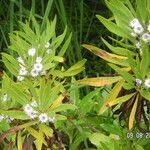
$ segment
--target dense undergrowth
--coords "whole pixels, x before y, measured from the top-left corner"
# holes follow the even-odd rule
[[[0,78],[1,82],[0,97],[0,149],[15,150],[62,150],[66,149],[71,150],[94,150],[98,149],[107,150],[149,150],[150,142],[150,124],[149,63],[149,58],[150,54],[149,49],[150,36],[149,21],[149,13],[150,4],[149,0],[93,0],[44,0],[34,0],[30,1],[14,0],[0,0],[0,47],[1,53],[0,60]]]

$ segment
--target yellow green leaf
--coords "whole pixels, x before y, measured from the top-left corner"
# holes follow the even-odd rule
[[[34,137],[39,141],[37,142],[41,142],[47,146],[47,144],[44,138],[44,135],[40,133],[31,127],[27,127],[26,130]]]
[[[130,94],[117,98],[113,100],[112,100],[105,105],[109,107],[110,107],[119,103],[122,103],[130,99],[135,93],[131,93],[133,94]]]
[[[96,55],[109,62],[120,65],[125,66],[129,66],[129,65],[126,60],[127,60],[127,57],[119,55],[109,53],[99,48],[92,45],[84,44],[82,46],[87,49],[94,53]]]
[[[122,80],[118,82],[111,91],[108,97],[103,105],[100,110],[99,113],[100,114],[104,113],[108,108],[106,105],[108,104],[106,103],[108,103],[117,97],[123,85],[124,81],[125,80]]]
[[[121,76],[117,76],[115,77],[103,77],[89,78],[85,78],[81,80],[77,80],[76,83],[79,84],[83,84],[87,85],[96,86],[98,87],[103,86],[110,85],[121,80],[123,78]]]
[[[48,137],[52,137],[53,133],[53,130],[51,128],[44,124],[40,124],[39,126],[40,130],[41,131]]]
[[[65,94],[61,94],[55,101],[47,111],[50,111],[54,109],[60,105],[65,97]]]
[[[129,119],[129,129],[130,131],[133,127],[134,120],[137,107],[139,95],[137,95],[136,98],[135,102],[131,111]]]
[[[18,150],[22,150],[22,145],[21,132],[19,130],[17,138],[17,142]]]

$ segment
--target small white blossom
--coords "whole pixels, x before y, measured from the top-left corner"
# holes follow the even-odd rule
[[[30,56],[34,56],[36,52],[36,49],[34,48],[30,48],[28,51],[28,55]]]
[[[143,50],[141,49],[139,49],[141,57],[143,54]]]
[[[133,18],[135,19],[131,20],[129,25],[132,27],[134,27],[138,25],[140,25],[140,23],[138,19],[137,18]]]
[[[45,45],[45,48],[49,48],[50,44],[48,41]]]
[[[37,117],[37,113],[39,112],[32,110],[34,111],[32,111],[28,113],[29,117],[33,119]]]
[[[39,121],[43,123],[47,122],[48,121],[48,117],[46,113],[43,113],[39,115]]]
[[[38,105],[36,101],[32,101],[34,102],[31,102],[31,106],[34,107],[38,107]]]
[[[147,28],[147,29],[150,33],[150,23]]]
[[[144,84],[146,84],[144,85],[148,88],[150,88],[150,79],[146,79]]]
[[[135,79],[136,85],[138,85],[138,86],[142,84],[142,80],[138,79]]]
[[[39,73],[36,69],[32,69],[31,72],[31,76],[34,77],[38,76],[39,74]]]
[[[3,99],[3,100],[5,103],[8,99],[8,95],[6,94],[4,94]]]
[[[145,42],[149,42],[150,40],[150,34],[148,33],[144,33],[142,36],[142,40]]]
[[[139,36],[134,32],[133,33],[132,31],[131,36],[135,37]]]
[[[54,123],[55,119],[55,117],[50,117],[49,116],[48,121]]]
[[[20,64],[25,65],[24,60],[23,61],[22,57],[18,57],[17,59],[19,63],[22,63]]]
[[[5,119],[4,115],[0,115],[0,122]]]
[[[141,43],[139,41],[137,44],[136,42],[136,46],[139,50],[141,47]]]
[[[26,75],[28,72],[24,67],[19,70],[19,75]]]
[[[42,61],[42,57],[37,57],[36,60],[37,63],[41,63]]]
[[[47,55],[48,54],[52,53],[52,49],[47,49],[46,53],[47,51]]]
[[[24,79],[24,77],[22,76],[17,76],[17,80],[19,81],[23,81]]]
[[[143,33],[144,30],[142,26],[140,25],[136,26],[133,28],[133,29],[136,34],[140,34]]]
[[[23,109],[25,113],[29,114],[30,113],[34,110],[33,109],[29,104],[26,104]]]
[[[42,71],[43,65],[41,63],[37,63],[35,64],[34,65],[34,69],[38,72]]]

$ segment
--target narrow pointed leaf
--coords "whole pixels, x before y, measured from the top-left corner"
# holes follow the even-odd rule
[[[133,127],[134,119],[135,119],[135,115],[137,107],[139,95],[137,95],[136,98],[135,102],[131,111],[129,119],[129,129],[130,131]]]
[[[117,76],[115,77],[102,77],[90,78],[86,78],[81,80],[77,80],[76,82],[77,84],[81,84],[95,86],[99,87],[102,86],[110,85],[116,82],[121,80],[123,78],[121,76]]]

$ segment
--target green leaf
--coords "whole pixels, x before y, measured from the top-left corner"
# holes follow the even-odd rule
[[[67,49],[71,41],[72,33],[70,33],[69,37],[67,39],[64,44],[60,50],[58,54],[59,56],[63,56]]]
[[[124,96],[120,97],[110,101],[106,104],[109,108],[110,107],[117,104],[122,103],[127,101],[135,95],[135,93],[131,93],[133,94],[128,94]]]
[[[5,115],[9,115],[7,116],[11,117],[15,119],[24,120],[28,120],[29,118],[23,111],[17,110],[5,110],[7,111],[3,110],[0,110],[0,113]]]
[[[110,146],[111,148],[111,150],[116,150],[114,148],[114,144],[111,138],[101,133],[93,133],[89,138],[89,139],[93,145],[94,144],[96,146],[98,146],[96,147],[100,149],[103,148],[103,144],[108,145],[105,147],[109,150],[110,150]]]
[[[140,70],[142,77],[143,78],[144,78],[148,70],[148,68],[150,63],[149,56],[150,58],[149,48],[145,43],[142,47],[142,49],[143,53],[141,62],[140,66]]]
[[[150,92],[147,90],[142,89],[140,92],[140,93],[145,99],[150,101]]]
[[[3,61],[5,65],[12,74],[16,76],[18,75],[19,65],[18,63],[12,56],[5,53],[2,53],[2,55]]]
[[[55,50],[58,48],[63,41],[66,35],[67,29],[67,27],[66,27],[63,33],[63,34],[60,35],[53,40],[51,44],[51,47]]]
[[[59,112],[69,110],[67,109],[73,110],[77,109],[77,106],[76,106],[72,104],[61,104],[61,105],[57,107],[53,110],[51,111],[54,112]]]
[[[113,100],[117,97],[119,93],[122,88],[124,81],[125,80],[122,80],[118,82],[113,88],[110,93],[108,97],[101,108],[99,112],[99,115],[103,114],[107,109],[108,109],[107,104]]]
[[[17,102],[22,105],[27,104],[28,103],[30,99],[25,93],[23,90],[24,89],[20,89],[22,88],[17,85],[17,84],[13,84],[9,87],[8,92],[11,96],[13,100],[13,101]]]
[[[96,15],[96,16],[108,30],[113,33],[121,37],[126,38],[128,39],[129,37],[128,33],[129,35],[128,31],[124,30],[120,27],[118,26],[114,23],[107,19],[106,19],[103,17],[99,15]]]
[[[119,47],[115,47],[109,44],[105,39],[101,38],[102,40],[109,49],[113,52],[119,55],[128,56],[130,54],[134,54],[132,52],[125,48]]]
[[[44,124],[40,124],[39,127],[39,128],[41,131],[42,132],[48,137],[52,137],[53,133],[53,130],[51,128]]]
[[[87,114],[85,113],[90,112],[91,109],[94,105],[93,101],[93,97],[99,93],[101,89],[102,88],[98,88],[96,89],[93,91],[92,91],[83,98],[79,104],[79,107],[83,114]]]

